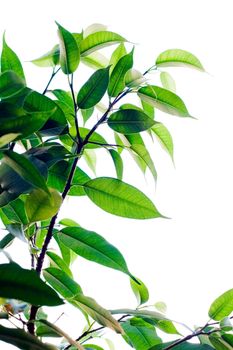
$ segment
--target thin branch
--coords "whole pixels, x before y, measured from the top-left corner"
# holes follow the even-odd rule
[[[59,71],[61,68],[59,67],[56,71],[54,66],[53,71],[49,80],[42,94],[43,94],[43,95],[47,93],[49,87],[53,79]]]

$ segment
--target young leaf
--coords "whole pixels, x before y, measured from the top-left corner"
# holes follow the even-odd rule
[[[1,58],[1,71],[2,73],[6,71],[14,71],[25,83],[25,77],[22,65],[18,57],[14,51],[7,45],[5,38],[5,34],[4,33],[3,40],[3,44]]]
[[[118,249],[112,245],[102,237],[98,234],[92,231],[86,230],[80,227],[66,227],[58,233],[59,240],[66,246],[72,250],[77,254],[88,260],[93,261],[97,263],[120,271],[132,277],[131,273],[129,271],[126,263],[124,258]]]
[[[96,302],[95,300],[80,293],[78,293],[75,297],[69,300],[73,305],[76,305],[84,311],[93,318],[96,322],[117,332],[118,333],[123,333],[123,331],[121,326],[112,316],[109,311],[105,309]]]
[[[58,27],[58,34],[60,41],[60,62],[63,73],[68,74],[72,74],[77,68],[79,64],[80,58],[80,53],[79,48],[73,35],[59,24],[56,21],[56,23]]]
[[[105,47],[108,46],[122,42],[126,41],[126,39],[119,35],[113,32],[107,31],[98,31],[100,32],[93,33],[87,36],[80,44],[80,48],[81,56],[87,56],[93,52]]]
[[[125,78],[125,82],[126,86],[134,88],[139,86],[145,82],[146,80],[142,73],[139,71],[135,69],[130,69],[126,74]]]
[[[25,86],[25,84],[21,77],[20,77],[13,71],[6,71],[0,75],[0,98],[3,99],[9,98],[12,97],[21,91],[22,91]]]
[[[124,217],[132,218],[137,219],[147,219],[151,218],[162,217],[162,216],[148,197],[147,197],[140,191],[134,187],[120,180],[108,177],[100,177],[89,181],[83,185],[86,193],[89,198],[98,206],[104,210],[112,214]]]
[[[7,328],[0,325],[0,340],[13,345],[22,350],[57,350],[57,347],[56,347],[52,345],[42,343],[39,339],[24,331],[20,329],[17,329]]]
[[[176,91],[176,85],[175,81],[172,77],[168,72],[161,72],[160,74],[160,78],[162,85],[165,89],[169,90],[175,93]]]
[[[154,178],[156,184],[157,180],[157,172],[154,165],[153,161],[150,155],[145,146],[144,146],[140,144],[133,144],[131,147],[131,148],[146,164],[150,170]]]
[[[46,192],[49,193],[45,180],[41,173],[35,165],[23,155],[12,151],[5,151],[3,161],[25,180],[34,186],[41,189]]]
[[[79,92],[77,98],[77,103],[79,108],[84,109],[88,109],[95,106],[102,98],[104,95],[107,89],[109,81],[109,67],[101,69],[100,69],[96,71],[82,87]]]
[[[155,123],[151,118],[147,116],[144,112],[133,109],[121,109],[111,114],[111,115],[108,120],[108,123],[109,127],[113,129],[113,130],[123,134],[128,134],[137,133],[148,129],[152,127]]]
[[[81,62],[85,64],[87,66],[91,68],[96,70],[97,69],[106,68],[109,64],[109,62],[107,58],[103,55],[98,52],[93,52],[93,53],[87,56],[81,57]]]
[[[109,152],[111,156],[115,166],[117,178],[120,180],[122,180],[123,174],[123,162],[121,157],[120,154],[116,151],[112,149],[109,149]]]
[[[107,30],[107,26],[104,25],[99,23],[94,23],[90,25],[84,30],[83,35],[84,39],[85,38],[90,35],[94,33],[102,31],[106,31]]]
[[[35,305],[40,305],[55,306],[63,304],[62,300],[58,296],[55,291],[48,286],[40,279],[35,271],[31,270],[27,270],[22,268],[18,265],[14,263],[10,263],[8,264],[1,264],[0,267],[0,297],[21,300],[29,303]]]
[[[65,261],[59,256],[53,252],[49,251],[46,252],[47,256],[49,257],[51,266],[54,267],[58,268],[65,272],[68,276],[72,278],[72,273]]]
[[[137,281],[140,283],[136,283],[133,279],[130,279],[130,284],[134,294],[137,300],[139,306],[147,302],[149,298],[149,292],[146,286],[141,280],[137,278]]]
[[[55,190],[53,189],[49,189],[49,194],[39,189],[34,189],[29,195],[26,200],[25,204],[25,208],[27,213],[28,218],[30,222],[34,222],[48,219],[50,218],[57,213],[62,203],[62,198],[59,193]]]
[[[204,71],[204,69],[201,63],[198,58],[189,52],[184,50],[178,49],[171,49],[163,52],[157,57],[156,61],[156,65],[160,67],[161,66],[173,67],[174,66],[187,66],[191,68],[195,68],[199,70]]]
[[[173,142],[171,134],[165,126],[165,125],[159,122],[156,122],[154,126],[151,129],[151,130],[156,136],[161,143],[162,145],[169,154],[173,161]]]
[[[82,293],[82,290],[78,283],[77,283],[63,271],[60,269],[53,267],[48,267],[50,268],[46,268],[43,272],[43,275],[46,281],[60,294],[66,299],[70,298],[75,297],[76,294],[81,293]]]
[[[224,318],[225,317],[230,315],[233,310],[233,289],[230,289],[218,297],[211,305],[208,313],[211,318],[217,321],[218,321]]]
[[[95,151],[92,149],[86,149],[85,151],[84,149],[83,157],[85,160],[88,166],[92,171],[95,175],[96,173],[96,167],[97,159]]]
[[[60,54],[59,45],[55,45],[51,50],[40,57],[31,61],[34,64],[40,67],[55,67],[59,62],[59,58]]]
[[[114,97],[116,97],[119,93],[123,91],[125,87],[125,76],[128,70],[132,68],[133,64],[133,56],[134,48],[130,53],[120,58],[113,70],[111,74],[109,83],[108,92],[109,96]]]
[[[143,87],[138,90],[138,95],[141,99],[164,112],[172,115],[176,115],[182,117],[191,117],[184,103],[181,98],[172,92],[163,88],[156,86],[148,85],[147,87]]]

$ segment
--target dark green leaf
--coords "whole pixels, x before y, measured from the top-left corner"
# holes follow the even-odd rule
[[[112,149],[110,149],[109,152],[111,156],[115,166],[117,178],[120,180],[122,180],[123,174],[123,162],[121,157],[119,153],[116,151]]]
[[[71,188],[68,194],[72,196],[81,196],[86,195],[82,185],[91,179],[81,168],[77,167],[76,168],[75,173],[73,179]]]
[[[21,223],[25,225],[28,223],[28,219],[27,219],[25,210],[24,206],[24,202],[22,199],[18,198],[10,203],[2,209],[3,212],[7,218],[7,220],[2,222],[4,222],[4,224],[18,223]]]
[[[169,67],[178,66],[187,66],[193,68],[195,68],[199,70],[204,71],[204,69],[201,63],[198,58],[189,52],[184,50],[178,49],[170,49],[163,52],[157,57],[156,61],[156,65],[159,66],[165,66]]]
[[[8,234],[3,238],[0,240],[0,249],[4,249],[5,248],[14,240],[15,236],[13,236],[13,235],[9,233],[10,234]]]
[[[53,252],[49,251],[48,250],[47,255],[50,259],[50,261],[51,267],[55,267],[60,269],[68,275],[68,276],[72,278],[72,273],[68,266],[62,258]]]
[[[138,91],[138,95],[141,99],[164,112],[172,115],[176,115],[182,117],[191,117],[184,103],[181,98],[172,92],[163,88],[156,86],[148,85],[150,86],[140,88]]]
[[[77,68],[79,64],[80,58],[80,53],[79,48],[73,35],[59,24],[56,21],[56,23],[58,27],[58,33],[60,41],[60,63],[62,71],[66,74],[72,74]]]
[[[63,192],[67,180],[70,172],[71,165],[72,164],[67,161],[61,160],[53,165],[49,170],[49,173],[47,183],[48,186],[53,188],[59,191],[59,192]]]
[[[232,346],[227,342],[223,339],[217,336],[211,335],[209,337],[210,342],[216,350],[232,350]]]
[[[7,45],[5,38],[5,34],[4,33],[3,40],[3,44],[1,58],[1,72],[9,71],[13,71],[24,81],[25,81],[25,77],[22,65],[18,57],[14,51]]]
[[[21,77],[20,77],[13,71],[6,71],[0,75],[0,98],[3,99],[9,98],[15,95],[21,91],[25,86],[25,84]]]
[[[233,310],[233,289],[230,289],[218,297],[211,305],[208,313],[211,318],[218,321],[224,318],[225,317],[230,315]]]
[[[94,106],[101,100],[105,93],[107,89],[109,81],[109,67],[106,68],[100,69],[95,72],[82,87],[79,92],[77,98],[77,103],[79,108],[84,109],[88,109]]]
[[[133,109],[124,109],[113,113],[109,118],[108,121],[108,125],[115,131],[120,132],[118,133],[128,134],[137,133],[148,129],[152,127],[155,123],[154,121],[143,112]]]
[[[162,216],[148,197],[147,197],[140,191],[134,187],[117,179],[112,178],[108,177],[100,177],[89,181],[83,185],[86,193],[89,198],[98,206],[104,210],[115,215],[131,218],[140,219],[146,219],[151,218],[162,217]]]
[[[186,341],[187,342],[184,342],[175,346],[174,349],[181,350],[212,350],[214,349],[210,346],[206,344],[200,344],[190,343]],[[172,342],[168,342],[153,346],[147,350],[162,350],[166,348],[174,343],[174,341]]]
[[[114,68],[111,74],[109,83],[108,92],[109,96],[114,97],[116,97],[119,93],[123,91],[125,87],[125,76],[128,70],[132,68],[133,64],[133,56],[134,48],[130,53],[120,58],[120,59]]]
[[[111,73],[118,62],[121,58],[127,54],[127,52],[124,43],[121,43],[114,51],[111,56],[109,64],[111,66],[110,69],[110,73]]]
[[[27,270],[22,268],[18,265],[14,263],[7,264],[0,264],[0,296],[2,297],[16,299],[24,301],[34,305],[40,305],[55,306],[63,304],[62,300],[58,296],[53,289],[48,286],[40,279],[35,271],[31,270]]]

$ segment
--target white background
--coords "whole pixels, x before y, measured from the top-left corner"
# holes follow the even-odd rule
[[[169,71],[177,81],[177,94],[183,98],[190,112],[199,120],[184,119],[157,113],[156,117],[165,123],[172,133],[175,147],[175,169],[167,154],[157,144],[151,145],[150,149],[153,154],[158,172],[158,181],[156,193],[153,188],[152,179],[149,174],[146,182],[135,165],[128,159],[124,180],[138,186],[153,199],[160,211],[171,220],[158,219],[146,221],[129,220],[112,216],[101,211],[86,199],[70,200],[68,207],[64,209],[63,217],[70,215],[86,228],[95,230],[117,246],[124,255],[131,271],[145,282],[150,289],[151,303],[164,299],[168,306],[168,316],[192,325],[204,323],[207,319],[208,308],[213,299],[226,290],[232,288],[232,197],[233,193],[232,148],[233,144],[232,131],[232,97],[233,27],[231,5],[233,1],[201,0],[125,1],[71,1],[34,1],[16,1],[1,2],[0,15],[0,34],[6,29],[6,38],[9,45],[16,51],[23,61],[28,61],[47,51],[57,42],[55,20],[69,30],[78,32],[90,24],[98,22],[108,25],[109,30],[116,31],[137,44],[136,49],[135,66],[143,70],[152,65],[158,54],[167,48],[180,48],[188,50],[197,55],[205,67],[208,74],[182,68],[171,68]],[[83,260],[80,257],[74,267],[75,275],[87,295],[94,296],[98,302],[107,308],[135,307],[136,303],[129,287],[128,278],[122,274]],[[29,85],[41,91],[45,85],[50,73],[47,69],[36,69],[29,63],[25,63]],[[79,334],[82,329],[82,320],[78,312],[69,309],[60,322],[74,336]],[[108,159],[104,158],[97,168],[97,176],[105,175],[114,176],[112,165]],[[26,267],[30,258],[20,245],[19,260]],[[109,331],[109,335],[118,342],[117,349],[129,349],[126,345]],[[2,349],[12,349],[4,343]],[[81,83],[77,77],[77,87]]]

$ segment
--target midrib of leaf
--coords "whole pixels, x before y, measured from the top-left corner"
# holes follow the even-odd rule
[[[72,294],[73,294],[73,291],[70,289],[65,285],[56,277],[49,272],[50,271],[44,270],[44,272],[50,275],[53,279],[57,281],[59,285],[62,285],[62,287]],[[56,267],[56,268],[60,270],[60,268]],[[59,293],[61,294],[60,291]]]
[[[157,97],[156,98],[155,96],[155,101],[157,101],[162,104],[169,107],[169,108],[173,107],[171,108],[176,109],[188,114],[189,115],[188,111],[187,110],[183,110],[183,107],[182,109],[176,105],[175,104],[173,105],[166,102],[162,100]],[[152,96],[149,96],[143,93],[140,93],[139,91],[139,95],[141,94],[145,96],[150,100],[150,99],[154,99]]]
[[[127,61],[122,68],[121,67],[120,73],[117,78],[117,80],[116,80],[114,85],[113,86],[112,92],[114,95],[115,89],[121,77],[124,70],[127,65]]]
[[[98,85],[102,79],[101,77],[100,77],[97,82],[93,85],[86,97],[87,98],[84,98],[81,102],[81,103],[85,103],[86,101],[90,96],[94,90]]]

